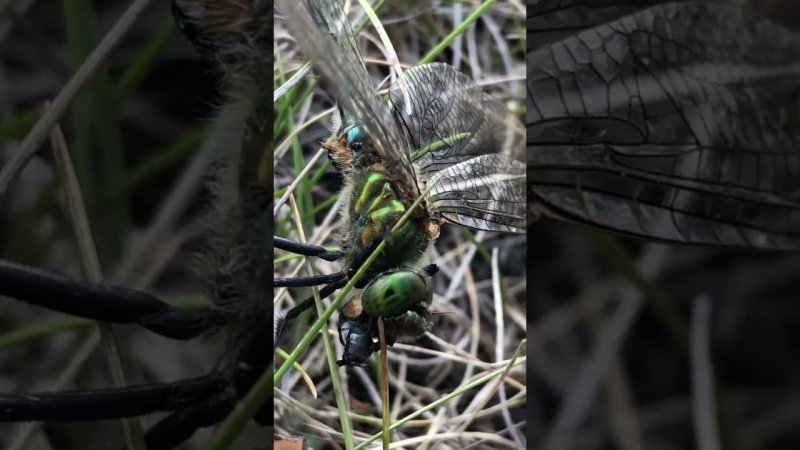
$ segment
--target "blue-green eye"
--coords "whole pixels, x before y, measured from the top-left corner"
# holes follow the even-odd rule
[[[348,145],[348,147],[355,151],[360,151],[366,138],[366,133],[365,135],[364,130],[357,126],[353,126],[347,130],[346,134]]]

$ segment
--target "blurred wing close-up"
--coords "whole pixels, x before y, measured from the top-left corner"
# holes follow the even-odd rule
[[[529,323],[529,439],[536,449],[712,449],[790,449],[798,445],[800,361],[797,357],[800,277],[800,32],[795,3],[783,1],[532,1],[527,6],[527,157],[529,264]]]

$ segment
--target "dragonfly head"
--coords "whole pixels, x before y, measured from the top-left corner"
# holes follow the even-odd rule
[[[350,124],[337,132],[336,138],[332,139],[323,145],[328,154],[329,160],[338,172],[342,173],[351,169],[368,167],[379,161],[373,152],[368,152],[369,139],[363,127],[354,124]]]
[[[345,133],[347,145],[348,148],[355,152],[360,152],[364,146],[364,142],[368,138],[362,128],[356,125],[351,125]]]

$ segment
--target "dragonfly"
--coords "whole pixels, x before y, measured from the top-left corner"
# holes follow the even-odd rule
[[[527,173],[530,218],[551,217],[654,241],[725,247],[795,251],[800,249],[800,112],[794,99],[800,98],[800,38],[796,32],[769,20],[756,2],[644,2],[635,8],[622,2],[604,2],[602,8],[557,1],[528,1],[527,110]]]
[[[340,272],[320,276],[275,278],[274,287],[303,287],[322,285],[321,298],[344,286],[363,268],[363,277],[353,286],[360,291],[351,297],[340,312],[338,331],[343,350],[339,365],[364,366],[378,347],[378,318],[384,319],[388,345],[398,341],[414,341],[431,329],[432,278],[439,268],[424,260],[445,222],[473,229],[509,233],[525,233],[525,166],[522,160],[524,133],[521,123],[502,103],[483,93],[474,81],[448,64],[438,63],[419,65],[403,72],[391,86],[385,102],[375,91],[340,1],[314,0],[304,2],[280,1],[277,6],[302,53],[311,60],[314,70],[334,92],[341,118],[332,136],[323,146],[332,165],[343,177],[340,250],[332,253],[324,248],[275,237],[274,248],[342,263]],[[315,305],[313,296],[293,307],[276,325],[276,347],[288,322]],[[383,251],[368,265],[367,258],[383,243]]]
[[[268,99],[272,92],[260,76],[272,66],[271,38],[272,2],[206,2],[194,0],[175,0],[172,6],[176,22],[192,43],[212,60],[221,63],[226,91],[235,101],[235,114],[231,115],[232,105],[222,107],[218,127],[208,144],[224,175],[217,173],[214,194],[214,212],[207,217],[206,246],[198,256],[201,277],[207,281],[211,305],[203,310],[177,307],[147,292],[75,279],[0,259],[0,295],[23,302],[104,324],[132,324],[172,340],[183,341],[215,334],[227,340],[226,350],[209,372],[195,377],[171,382],[78,391],[0,394],[0,422],[44,421],[49,422],[96,421],[140,416],[157,412],[167,412],[144,433],[144,443],[149,450],[177,448],[198,430],[221,422],[272,363],[269,352],[262,347],[271,337],[260,324],[271,322],[271,309],[264,302],[270,276],[263,268],[269,263],[271,227],[268,215],[271,192],[271,165],[267,163],[271,155],[271,114]],[[260,426],[272,422],[266,407],[254,416]],[[131,432],[127,442],[139,449],[136,439]]]

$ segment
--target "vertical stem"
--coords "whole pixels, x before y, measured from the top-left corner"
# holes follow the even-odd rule
[[[391,440],[390,430],[391,422],[391,417],[389,399],[389,379],[388,356],[388,352],[385,335],[384,322],[382,317],[378,317],[378,323],[380,350],[381,368],[381,386],[382,408],[382,421],[383,431],[382,435],[383,449],[388,450]]]
[[[65,140],[60,128],[57,124],[51,134],[51,140],[56,162],[62,178],[62,183],[71,219],[80,251],[83,265],[88,278],[94,282],[102,282],[102,276],[99,259],[91,233],[78,179],[74,171]],[[116,387],[125,387],[126,383],[121,357],[112,326],[107,324],[97,323],[102,342],[108,355],[107,359],[113,382]],[[134,418],[122,420],[127,447],[131,450],[144,449],[144,441],[140,423]]]

